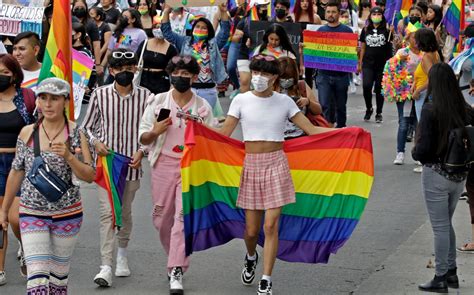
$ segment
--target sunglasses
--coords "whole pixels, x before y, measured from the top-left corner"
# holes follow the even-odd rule
[[[171,59],[172,63],[174,63],[175,64],[181,61],[185,62],[183,63],[185,64],[189,64],[187,63],[191,62],[192,58],[191,56],[175,56]]]
[[[254,56],[254,59],[258,60],[262,60],[262,59],[266,61],[274,61],[277,59],[273,56],[269,55],[256,55],[258,56]]]
[[[124,52],[117,51],[112,53],[112,57],[118,59],[124,58],[129,59],[133,59],[135,57],[135,53],[133,52],[128,52],[130,51]]]

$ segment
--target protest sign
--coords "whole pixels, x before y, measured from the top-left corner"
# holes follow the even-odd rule
[[[82,103],[92,70],[94,66],[94,60],[82,53],[73,49],[72,52],[73,64],[72,62],[73,80],[74,111],[74,116],[76,121],[78,119],[80,114]]]
[[[16,4],[0,4],[0,34],[10,36],[15,36],[20,33],[27,31],[32,31],[36,33],[41,36],[42,26],[42,22],[44,11],[44,7],[38,7],[24,6]]]
[[[303,33],[304,46],[303,51],[304,67],[334,71],[349,72],[357,72],[357,67],[358,59],[357,55],[358,35],[353,33],[344,33],[318,32],[305,30]]]
[[[301,41],[301,28],[302,30],[301,24],[297,23],[292,23],[285,22],[281,23],[276,23],[282,26],[285,30],[287,34],[292,47],[297,57],[297,61],[299,61],[299,44]],[[250,24],[249,30],[252,48],[256,47],[262,43],[265,32],[270,26],[276,22],[255,21],[251,21]]]
[[[167,0],[166,3],[167,4],[172,7],[195,7],[212,6],[216,6],[226,2],[226,0]]]

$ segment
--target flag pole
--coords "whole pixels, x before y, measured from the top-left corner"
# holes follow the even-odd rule
[[[394,26],[394,24],[395,16],[397,12],[395,11],[392,17],[391,25]],[[390,30],[388,40],[387,40],[388,42],[391,38],[392,30]]]

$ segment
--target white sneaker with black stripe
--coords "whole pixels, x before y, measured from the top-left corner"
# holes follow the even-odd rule
[[[255,270],[258,263],[258,254],[256,251],[256,259],[254,260],[250,260],[248,259],[248,255],[246,254],[244,262],[244,267],[241,274],[241,280],[244,285],[250,285],[253,283],[255,276]]]
[[[260,280],[257,292],[258,295],[272,295],[272,282],[267,281],[262,279],[263,280]]]

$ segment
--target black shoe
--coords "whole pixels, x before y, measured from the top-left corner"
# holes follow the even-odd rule
[[[241,274],[241,280],[244,285],[250,285],[253,283],[255,276],[255,270],[258,263],[258,254],[256,251],[256,260],[248,260],[248,258],[247,254],[246,254],[244,262],[244,267]]]
[[[218,97],[220,98],[224,98],[225,96],[225,92],[222,91],[218,93]]]
[[[459,280],[457,274],[457,268],[455,268],[448,271],[446,275],[447,279],[447,284],[449,288],[453,288],[458,289],[459,287]]]
[[[412,142],[413,140],[413,134],[409,134],[408,136],[407,134],[406,142]]]
[[[364,121],[369,121],[373,113],[373,109],[371,108],[372,109],[367,109],[364,117]]]
[[[380,114],[376,114],[375,118],[375,122],[377,123],[381,123],[383,122],[383,118],[381,112]]]
[[[440,276],[435,276],[433,279],[426,283],[418,286],[419,290],[428,292],[443,293],[448,293],[447,276],[448,275]]]
[[[258,295],[271,295],[272,293],[272,283],[262,279],[263,280],[260,280],[257,292]]]

